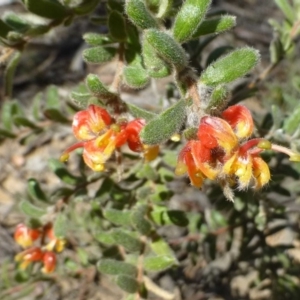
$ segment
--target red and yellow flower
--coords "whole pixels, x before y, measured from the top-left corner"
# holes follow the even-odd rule
[[[263,139],[257,138],[246,140],[252,135],[254,126],[250,111],[245,107],[241,105],[235,105],[226,109],[221,115],[221,117],[207,116],[203,117],[200,121],[196,139],[189,140],[185,147],[180,152],[176,169],[176,175],[182,175],[187,173],[193,185],[200,188],[206,178],[220,182],[224,186],[232,186],[237,183],[238,188],[242,190],[252,186],[257,189],[261,188],[269,182],[270,178],[270,173],[269,168],[265,161],[260,157],[260,153],[264,150],[271,149],[284,152],[293,158],[295,154],[286,148],[274,145]],[[230,193],[227,193],[229,199],[232,197]]]
[[[40,228],[36,229],[29,228],[23,224],[19,224],[16,228],[14,235],[15,241],[24,248],[28,248],[15,256],[15,259],[21,269],[26,269],[31,263],[35,262],[39,262],[43,264],[43,268],[40,270],[44,273],[50,273],[54,271],[56,266],[56,252],[60,252],[65,248],[66,240],[61,238],[57,238],[54,233],[52,223],[48,223]],[[36,246],[38,240],[42,246]]]
[[[39,238],[40,236],[40,231],[37,229],[33,229],[29,228],[25,225],[21,223],[17,225],[14,235],[14,238],[17,243],[18,244],[23,248],[27,248],[31,246],[32,246],[33,242]]]
[[[86,109],[75,114],[72,127],[74,135],[80,141],[68,148],[61,157],[62,162],[63,161],[67,160],[70,152],[78,148],[83,148],[83,158],[86,164],[94,171],[103,171],[105,168],[105,163],[112,155],[114,151],[127,143],[130,149],[135,152],[143,152],[144,154],[145,160],[151,160],[157,157],[158,153],[158,146],[147,146],[142,143],[139,137],[140,130],[145,126],[145,120],[141,119],[136,119],[129,122],[123,120],[119,123],[115,123],[114,119],[110,115],[106,110],[95,105],[91,105]]]

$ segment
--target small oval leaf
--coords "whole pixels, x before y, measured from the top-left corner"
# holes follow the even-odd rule
[[[102,259],[97,263],[98,270],[102,273],[110,275],[121,275],[121,274],[134,277],[137,275],[137,269],[134,265],[121,261],[119,261],[111,259]]]
[[[116,49],[112,47],[107,47],[97,46],[99,47],[94,47],[87,49],[83,51],[83,59],[88,63],[94,64],[98,64],[103,63],[109,61],[114,57],[116,53]]]
[[[219,59],[205,69],[202,74],[200,78],[201,82],[209,86],[214,86],[231,82],[245,75],[258,63],[260,56],[258,51],[252,48],[246,47],[234,51],[224,57]]]
[[[46,214],[46,211],[36,206],[29,202],[24,200],[24,201],[21,202],[19,206],[21,211],[26,215],[33,218],[37,218],[37,219],[41,217]]]
[[[186,0],[183,4],[178,13],[175,19],[172,30],[174,38],[179,42],[182,43],[186,41],[191,38],[193,34],[201,23],[211,3],[211,0]]]
[[[154,145],[159,144],[169,139],[174,133],[178,132],[182,125],[185,119],[186,114],[185,109],[185,100],[180,100],[174,105],[150,121],[142,130],[140,134],[141,138],[145,144]]]

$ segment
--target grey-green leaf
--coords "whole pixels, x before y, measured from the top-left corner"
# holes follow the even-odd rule
[[[297,106],[290,115],[286,118],[284,122],[283,129],[289,134],[293,134],[300,125],[300,106]]]
[[[116,11],[112,11],[109,15],[108,20],[108,24],[110,35],[116,40],[121,42],[127,39],[126,27],[124,17],[123,18],[122,14]]]
[[[100,46],[113,43],[113,42],[110,37],[107,36],[107,35],[96,33],[85,33],[83,36],[83,38],[87,44],[88,44],[91,46]]]
[[[227,55],[219,59],[206,68],[203,72],[200,79],[201,82],[209,86],[214,86],[231,82],[245,75],[258,63],[260,56],[258,51],[252,48],[246,47],[234,51]]]
[[[153,119],[153,118],[158,115],[154,113],[143,109],[138,107],[133,104],[129,103],[126,103],[127,106],[129,111],[134,117],[139,118],[146,119],[144,120],[149,121]]]
[[[100,272],[105,274],[112,275],[121,275],[121,274],[134,277],[137,275],[137,269],[134,265],[121,261],[119,261],[111,259],[101,259],[98,263],[97,267]]]
[[[140,250],[142,246],[142,242],[128,233],[121,229],[116,229],[112,231],[112,236],[115,241],[115,243],[122,246],[127,250],[131,252],[141,251]]]
[[[48,201],[48,199],[46,195],[40,186],[39,182],[35,179],[34,178],[30,178],[27,182],[27,189],[28,193],[33,200],[36,200],[46,202]]]
[[[156,50],[150,45],[148,41],[144,39],[143,44],[142,52],[143,56],[143,62],[149,76],[155,78],[162,78],[167,76],[171,74],[172,72],[172,66],[166,61],[160,57],[159,56]]]
[[[103,211],[103,216],[108,220],[114,224],[117,225],[126,226],[130,226],[131,224],[131,211],[112,209],[113,208],[109,208],[104,210]]]
[[[177,263],[172,256],[164,255],[160,255],[158,256],[150,256],[145,258],[143,262],[144,267],[146,271],[153,272],[159,272],[165,270],[174,265]]]
[[[65,18],[68,14],[67,10],[66,9],[59,1],[55,0],[24,0],[24,3],[27,9],[31,12],[42,17],[48,18],[51,19],[61,19]]]
[[[174,134],[179,131],[185,119],[186,114],[185,109],[185,101],[182,99],[159,115],[150,121],[142,130],[140,134],[141,139],[145,144],[154,145],[159,144],[167,140]]]
[[[46,214],[46,211],[34,205],[29,202],[24,200],[24,201],[21,202],[19,206],[21,211],[26,215],[33,218],[39,218]]]
[[[82,183],[82,178],[75,176],[68,171],[65,167],[63,163],[56,159],[50,159],[48,163],[49,166],[52,171],[64,182],[71,185],[75,185],[79,183]]]
[[[208,19],[203,21],[193,34],[192,38],[197,38],[204,35],[213,34],[217,34],[223,32],[232,28],[236,25],[236,16],[226,15],[224,16],[216,17]]]
[[[285,15],[288,21],[292,24],[293,24],[296,18],[296,12],[290,4],[289,1],[285,0],[274,0],[274,1],[277,5],[282,11]]]
[[[158,25],[155,19],[147,9],[144,2],[140,0],[126,0],[125,5],[125,9],[126,13],[133,24],[134,24],[142,29],[154,28],[158,28]]]
[[[108,87],[105,86],[100,80],[98,76],[93,74],[89,74],[86,79],[86,83],[88,88],[94,96],[96,96],[100,98],[109,100],[118,97],[117,95],[109,91]]]
[[[119,275],[116,280],[117,285],[123,290],[128,293],[132,293],[132,294],[137,292],[139,288],[139,286],[138,281],[134,278],[129,276],[123,275]]]
[[[98,64],[103,63],[109,61],[114,57],[116,53],[116,49],[112,47],[107,47],[97,46],[99,47],[94,47],[87,49],[83,51],[83,59],[88,63],[94,64]]]
[[[125,84],[132,88],[137,89],[139,89],[145,87],[149,82],[149,78],[146,70],[141,67],[133,66],[127,66],[126,68],[125,66],[123,73]]]
[[[207,11],[211,3],[211,0],[185,0],[183,4],[178,13],[175,19],[172,30],[174,38],[180,43],[182,43],[190,39],[194,33],[201,23],[206,14]]]
[[[150,29],[145,32],[145,40],[154,48],[158,55],[162,57],[165,61],[170,63],[179,71],[183,70],[187,65],[187,58],[185,52],[181,46],[174,40],[174,38],[165,32],[154,29]]]
[[[68,220],[65,214],[61,213],[59,214],[58,214],[54,222],[54,224],[53,228],[55,237],[62,239],[66,237],[67,230],[68,224]]]

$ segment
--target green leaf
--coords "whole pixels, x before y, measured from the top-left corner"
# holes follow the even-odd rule
[[[175,258],[173,250],[170,247],[166,241],[161,238],[162,237],[157,236],[150,244],[150,246],[153,252],[158,255],[161,256],[165,256],[172,257],[173,259],[173,261],[177,263],[177,259]]]
[[[5,129],[0,128],[0,137],[12,138],[16,138],[17,136],[17,135],[10,131]]]
[[[293,134],[299,126],[300,122],[300,106],[297,106],[291,113],[284,121],[283,129],[289,134]]]
[[[13,118],[13,123],[18,126],[22,126],[31,128],[35,129],[40,128],[37,125],[25,117],[20,116],[16,116],[14,117]]]
[[[220,112],[226,105],[228,101],[229,93],[229,92],[228,88],[224,85],[219,85],[221,86],[218,86],[212,91],[211,98],[205,110],[205,112],[211,114]]]
[[[143,57],[143,62],[149,76],[155,78],[162,78],[168,76],[172,73],[172,68],[170,64],[158,56],[157,52],[155,50],[147,41],[148,40],[144,40],[143,45],[142,51]]]
[[[151,231],[152,227],[150,222],[145,218],[145,214],[146,214],[148,208],[145,206],[140,206],[134,209],[136,210],[132,213],[131,221],[132,219],[132,223],[137,230],[143,235],[149,235],[149,234]]]
[[[22,200],[19,206],[20,210],[27,216],[34,218],[39,218],[46,214],[46,211],[34,205],[29,202],[24,200],[23,202]]]
[[[231,46],[222,46],[215,48],[209,55],[206,61],[206,66],[210,65],[212,63],[222,56],[228,53],[233,50],[233,47]]]
[[[86,108],[88,105],[89,101],[92,96],[90,93],[81,93],[73,91],[71,93],[71,98],[75,103],[77,105],[81,108]]]
[[[99,272],[110,275],[125,275],[135,277],[137,274],[137,269],[134,265],[121,261],[119,261],[111,259],[102,259],[98,262],[97,267],[99,271]]]
[[[284,51],[282,43],[279,37],[275,38],[271,41],[270,48],[269,46],[270,52],[271,62],[274,64],[278,62],[282,59],[284,55]]]
[[[157,170],[153,168],[150,164],[143,164],[141,168],[137,171],[136,176],[137,178],[142,179],[148,179],[154,181],[158,179],[158,177]]]
[[[114,224],[117,225],[126,226],[130,226],[131,224],[131,211],[113,209],[109,208],[111,209],[107,209],[103,210],[103,216],[108,220]]]
[[[165,61],[171,64],[176,68],[178,72],[184,69],[188,65],[187,58],[185,52],[181,46],[168,34],[164,32],[158,30],[152,29],[148,29],[150,30],[145,31],[145,39]]]
[[[49,109],[45,109],[43,112],[46,118],[62,123],[70,123],[70,120],[60,112],[60,110],[56,108],[47,108]]]
[[[284,14],[288,21],[292,24],[295,22],[296,18],[296,12],[293,8],[289,3],[289,1],[285,0],[274,0],[277,5],[281,10]]]
[[[156,15],[157,18],[163,18],[167,16],[172,8],[173,0],[160,0],[158,4],[159,6]]]
[[[110,37],[107,36],[107,35],[96,33],[85,33],[83,36],[83,38],[87,44],[88,44],[91,46],[102,46],[104,45],[113,43],[113,42]]]
[[[132,293],[132,294],[137,292],[139,288],[139,286],[138,282],[135,278],[124,275],[119,275],[118,277],[117,275],[116,281],[117,285],[123,290],[128,293]]]
[[[145,87],[149,82],[149,78],[147,73],[146,70],[141,67],[130,66],[126,66],[128,67],[125,67],[123,73],[125,84],[132,88],[137,89],[139,89]]]
[[[226,16],[217,17],[209,19],[203,21],[193,34],[192,38],[197,38],[204,35],[213,34],[217,34],[223,32],[232,28],[236,25],[236,18],[235,16],[225,15]]]
[[[211,0],[186,0],[181,7],[175,19],[172,30],[174,38],[179,42],[182,43],[190,39],[203,20],[211,3]]]
[[[158,115],[152,112],[148,111],[147,111],[134,105],[135,104],[127,103],[126,104],[130,113],[136,118],[141,118],[147,120],[145,121],[149,121],[153,119],[153,118]]]
[[[101,0],[83,0],[78,6],[74,8],[74,12],[78,15],[85,15],[90,13],[94,11],[94,10],[97,6],[100,1]]]
[[[9,32],[13,29],[4,22],[2,22],[4,21],[0,19],[0,35],[2,38],[6,38],[6,37],[8,33]]]
[[[184,227],[188,226],[189,222],[189,221],[185,212],[178,210],[167,210],[165,207],[155,206],[151,212],[151,217],[154,222],[159,225],[174,225],[182,227]]]
[[[101,243],[105,244],[106,245],[111,245],[115,244],[115,241],[110,232],[103,232],[103,231],[94,235],[95,239]]]
[[[188,226],[189,222],[188,218],[187,217],[185,212],[178,210],[168,210],[166,213],[171,223],[178,226],[184,227]]]
[[[139,0],[126,0],[125,5],[125,9],[126,13],[133,24],[142,29],[154,28],[158,28],[158,25],[155,19],[147,9],[143,1]]]
[[[82,183],[82,178],[80,177],[75,176],[68,171],[65,167],[63,163],[56,159],[50,159],[48,162],[49,168],[64,182],[71,185],[75,185],[81,183]]]
[[[40,120],[41,116],[40,114],[41,110],[41,104],[43,96],[42,92],[38,92],[34,97],[32,101],[32,115],[35,121],[36,119],[36,121]]]
[[[4,127],[7,131],[11,131],[12,129],[13,122],[12,117],[12,102],[6,100],[2,106],[1,119],[1,121]]]
[[[55,0],[24,0],[24,3],[27,9],[31,12],[39,16],[51,19],[61,19],[65,18],[68,14],[68,13],[66,9],[59,1]]]
[[[83,59],[88,63],[94,64],[98,64],[110,61],[115,56],[116,52],[116,48],[111,47],[107,47],[97,46],[99,47],[94,47],[87,49],[83,51]]]
[[[273,121],[273,125],[274,129],[277,129],[281,127],[281,124],[284,118],[283,117],[282,111],[280,109],[277,105],[272,105],[271,108],[271,112]]]
[[[3,17],[4,22],[10,26],[14,30],[24,33],[26,31],[30,28],[30,25],[27,20],[26,20],[22,18],[18,15],[12,12],[7,12]]]
[[[140,134],[141,139],[145,144],[154,145],[159,144],[167,140],[174,134],[179,131],[185,119],[186,114],[185,111],[185,100],[181,100],[150,121],[142,130]]]
[[[15,72],[18,65],[20,61],[21,57],[21,52],[19,51],[15,51],[10,57],[5,69],[4,76],[4,95],[10,98],[12,97],[13,81]]]
[[[167,269],[171,267],[172,266],[177,264],[176,260],[174,260],[174,257],[166,255],[162,255],[158,256],[150,256],[145,258],[143,262],[144,269],[147,271],[152,272],[159,272]]]
[[[42,189],[41,188],[39,183],[36,179],[32,178],[30,178],[27,182],[27,190],[30,197],[34,200],[42,201],[44,202],[48,202],[48,199],[46,195]]]
[[[111,232],[112,236],[115,241],[115,243],[122,246],[127,250],[131,252],[136,252],[141,250],[142,245],[141,241],[134,237],[129,234],[123,230],[121,229],[116,229]]]
[[[120,13],[116,11],[112,11],[109,15],[108,20],[108,26],[110,34],[114,39],[121,42],[126,40],[127,36],[126,30],[125,21],[121,13]]]
[[[68,220],[65,215],[66,214],[61,213],[57,215],[55,220],[54,223],[53,228],[55,237],[62,239],[66,237],[67,230],[68,226]]]
[[[117,11],[121,13],[123,13],[124,9],[124,4],[123,0],[108,0],[107,3],[108,8],[112,11]]]
[[[86,79],[86,83],[88,88],[91,92],[94,95],[100,98],[110,100],[116,99],[118,96],[117,94],[110,92],[108,88],[101,82],[98,76],[93,74],[89,74]]]
[[[51,85],[47,88],[46,95],[46,108],[60,108],[60,99],[58,91],[58,87],[53,85]]]
[[[214,86],[231,82],[247,74],[258,62],[260,57],[258,51],[249,47],[245,47],[234,51],[224,57],[219,59],[209,66],[204,70],[201,76],[201,82],[209,86]]]

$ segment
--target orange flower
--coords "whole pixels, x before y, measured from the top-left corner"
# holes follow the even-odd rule
[[[20,263],[20,268],[22,269],[26,269],[30,263],[34,262],[41,261],[43,257],[43,253],[41,249],[38,247],[32,247],[20,253],[15,256],[15,260]]]
[[[80,141],[73,145],[66,150],[61,157],[62,162],[68,159],[70,152],[78,148],[83,148],[83,158],[86,164],[94,171],[103,171],[105,168],[105,163],[112,155],[115,150],[127,143],[130,149],[135,152],[144,152],[145,159],[148,161],[154,159],[158,153],[158,146],[154,146],[152,147],[143,145],[139,137],[140,130],[145,126],[145,120],[141,119],[136,119],[128,123],[124,121],[120,124],[113,123],[113,119],[106,110],[95,105],[91,105],[86,109],[75,114],[72,127],[75,137]]]
[[[50,241],[44,248],[50,251],[62,252],[64,249],[66,244],[66,240],[62,238],[58,238],[55,236],[53,228],[51,223],[47,225],[45,229],[45,234],[48,238]]]
[[[23,224],[18,224],[15,231],[14,236],[15,241],[23,248],[26,248],[32,246],[33,242],[37,239],[38,239],[40,235],[40,231],[36,229],[33,229],[29,228]]]
[[[52,273],[55,270],[56,266],[56,256],[54,252],[50,251],[46,251],[43,255],[42,261],[44,266],[43,265],[42,272],[46,274]]]
[[[269,142],[263,139],[257,138],[251,139],[243,143],[243,140],[250,137],[253,131],[253,122],[250,111],[245,107],[241,105],[235,105],[226,109],[222,114],[222,118],[209,116],[206,116],[201,119],[197,135],[198,139],[188,141],[187,145],[182,150],[179,155],[177,166],[175,171],[177,175],[181,175],[187,172],[192,184],[197,187],[201,187],[204,179],[206,178],[219,181],[223,187],[226,181],[226,189],[234,183],[237,183],[238,188],[242,190],[248,188],[250,185],[257,189],[261,188],[269,182],[270,178],[270,172],[268,166],[259,155],[263,150],[270,149],[276,150],[290,155],[291,160],[300,160],[300,156],[294,153],[288,149],[277,145],[273,145]],[[229,199],[233,200],[231,195],[228,191],[226,194]]]

